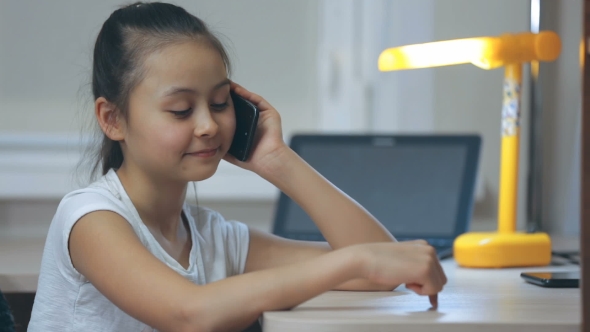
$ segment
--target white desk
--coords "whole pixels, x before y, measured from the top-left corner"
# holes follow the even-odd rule
[[[484,270],[459,268],[453,260],[443,261],[443,267],[448,277],[449,281],[439,298],[439,308],[435,311],[429,311],[430,306],[427,297],[421,297],[402,287],[393,292],[329,292],[319,296],[289,311],[271,312],[263,313],[264,332],[319,331],[337,331],[341,332],[354,331],[381,331],[414,332],[422,331],[451,332],[473,331],[482,332],[500,331],[535,332],[545,331],[558,332],[564,331],[579,332],[581,324],[581,296],[580,289],[548,289],[525,283],[520,276],[520,272],[527,270],[558,271],[580,270],[577,266],[546,267],[542,268]]]

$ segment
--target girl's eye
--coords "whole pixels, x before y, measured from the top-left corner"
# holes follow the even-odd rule
[[[229,105],[228,102],[223,102],[225,103],[217,104],[211,104],[211,107],[216,110],[220,111],[226,109],[228,106]]]
[[[192,108],[189,108],[189,109],[181,111],[170,111],[175,117],[180,118],[184,118],[188,116],[192,110]]]

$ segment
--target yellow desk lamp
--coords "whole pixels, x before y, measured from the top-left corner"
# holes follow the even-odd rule
[[[454,256],[457,263],[465,267],[493,268],[548,265],[551,260],[551,242],[547,233],[516,233],[517,188],[519,160],[520,110],[522,67],[524,62],[545,61],[553,61],[559,56],[561,49],[561,41],[556,33],[549,31],[542,31],[536,34],[529,32],[514,34],[505,34],[498,37],[480,37],[412,45],[386,49],[379,55],[378,66],[380,71],[389,71],[470,63],[484,69],[492,69],[505,66],[502,113],[502,133],[498,225],[498,232],[484,233],[467,233],[460,236],[454,241]]]

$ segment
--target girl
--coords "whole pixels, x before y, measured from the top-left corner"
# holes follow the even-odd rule
[[[431,296],[432,305],[436,307],[436,295],[447,281],[433,249],[422,241],[397,243],[392,235],[364,209],[318,174],[283,143],[279,114],[266,100],[229,80],[229,60],[221,44],[209,31],[202,21],[176,6],[160,3],[137,3],[117,10],[106,20],[97,38],[94,51],[92,83],[96,118],[104,135],[100,157],[103,176],[87,188],[71,192],[62,199],[52,222],[45,247],[37,293],[29,327],[31,331],[211,331],[241,330],[252,324],[264,311],[288,309],[328,290],[392,290],[402,283],[418,294]],[[222,159],[256,173],[286,193],[310,215],[326,238],[328,243],[292,241],[256,231],[239,222],[227,221],[218,213],[202,207],[189,207],[185,202],[187,183],[210,178]],[[255,104],[260,110],[256,144],[248,162],[241,162],[227,154],[236,125],[230,89]]]

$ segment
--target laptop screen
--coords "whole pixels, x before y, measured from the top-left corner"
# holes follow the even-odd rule
[[[325,136],[306,136],[292,139],[292,148],[317,171],[363,206],[372,214],[397,238],[452,238],[465,231],[471,214],[476,168],[479,150],[479,137],[474,136]],[[277,214],[280,231],[292,238],[298,238],[298,234],[319,234],[319,230],[305,212],[286,196],[282,194],[281,200]]]

